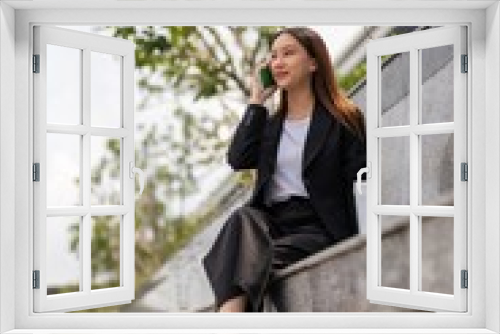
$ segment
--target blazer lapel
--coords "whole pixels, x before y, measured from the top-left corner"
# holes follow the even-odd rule
[[[332,124],[333,115],[317,100],[307,135],[302,158],[302,176],[309,165],[320,150],[328,136],[329,130]]]

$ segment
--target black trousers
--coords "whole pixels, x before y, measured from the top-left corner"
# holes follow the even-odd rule
[[[245,312],[263,312],[263,298],[274,278],[276,271],[285,267],[333,244],[332,237],[328,235],[317,214],[307,198],[292,196],[289,200],[258,209],[247,205],[237,208],[226,221],[210,250],[202,260],[203,265],[215,296],[215,304],[217,311],[224,302],[233,297],[244,294],[248,297]]]

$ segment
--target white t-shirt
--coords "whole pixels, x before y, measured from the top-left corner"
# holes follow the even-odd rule
[[[266,203],[286,200],[289,196],[294,195],[309,197],[306,189],[303,183],[302,176],[302,159],[305,142],[311,119],[311,115],[306,118],[297,120],[285,119],[278,149],[277,156],[276,169],[270,181],[270,186],[267,194]]]

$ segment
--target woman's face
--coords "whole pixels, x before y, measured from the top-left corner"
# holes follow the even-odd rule
[[[270,65],[272,73],[278,87],[286,89],[291,87],[303,85],[304,83],[308,82],[312,72],[317,68],[314,59],[309,56],[305,48],[290,34],[286,33],[282,33],[272,43]]]

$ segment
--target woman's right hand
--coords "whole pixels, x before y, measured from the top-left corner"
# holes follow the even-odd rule
[[[265,100],[267,100],[277,89],[277,84],[264,89],[260,79],[260,70],[270,63],[270,59],[265,59],[256,64],[251,80],[250,85],[250,96],[249,103],[254,104],[263,104]]]

